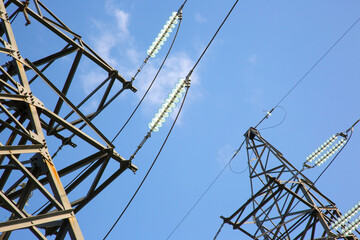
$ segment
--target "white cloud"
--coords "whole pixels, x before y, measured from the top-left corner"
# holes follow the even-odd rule
[[[256,90],[252,91],[251,97],[246,100],[253,106],[257,108],[263,107],[264,105],[264,103],[263,98],[264,94],[262,90]]]
[[[234,173],[239,174],[244,173],[247,169],[247,163],[244,150],[240,150],[237,154],[235,158],[232,160],[231,159],[234,155],[238,149],[238,147],[234,147],[228,144],[226,145],[221,147],[218,151],[217,157],[216,159],[222,169],[224,167],[229,163],[229,167],[230,171]],[[252,152],[250,158],[250,160],[253,156]],[[231,160],[230,164],[229,162]]]
[[[80,75],[80,79],[82,83],[83,87],[85,93],[88,94],[97,86],[103,81],[105,80],[107,76],[106,75],[104,72],[102,72],[94,70],[89,70],[91,71],[86,72],[86,74],[82,74]]]
[[[93,99],[93,100],[90,101],[86,103],[86,105],[84,107],[84,112],[85,114],[94,113],[92,112],[96,111],[97,108],[99,104],[98,100]]]
[[[140,61],[140,56],[141,54],[134,48],[128,48],[126,51],[126,55],[131,62],[135,64],[138,64]]]
[[[126,38],[129,34],[129,28],[128,30],[130,18],[130,14],[126,12],[123,10],[121,10],[117,4],[115,4],[113,0],[108,0],[106,1],[105,2],[105,9],[107,14],[115,18],[115,24],[114,26],[113,21],[110,25],[110,29],[111,27],[113,30],[115,25],[116,27],[117,32],[113,31],[111,32],[118,37]]]
[[[97,33],[92,38],[94,49],[101,57],[120,72],[126,79],[130,79],[136,71],[143,60],[144,52],[140,52],[135,45],[133,36],[131,34],[129,27],[131,15],[118,7],[113,0],[106,0],[105,7],[106,13],[114,20],[109,22],[104,22],[104,20],[93,20]],[[194,62],[192,58],[185,52],[177,53],[172,52],[168,59],[144,102],[144,108],[147,113],[153,113],[161,104],[175,85],[179,78],[185,78],[188,73],[193,66]],[[161,57],[151,58],[136,79],[134,85],[138,90],[136,96],[140,99],[153,79],[162,61]],[[88,93],[103,80],[105,79],[105,75],[99,69],[87,71],[81,78],[85,92]],[[199,78],[195,72],[191,77],[192,85],[199,83]],[[192,98],[198,96],[198,93],[193,93]]]
[[[204,23],[208,20],[199,13],[196,13],[194,19],[195,17],[195,21],[199,23]]]
[[[116,47],[117,41],[113,34],[106,32],[105,32],[101,34],[99,38],[96,38],[95,45],[94,43],[95,50],[99,55],[102,58],[111,65],[117,65],[117,62],[115,58],[111,56],[112,49],[113,49],[115,45]]]
[[[109,0],[105,2],[105,9],[107,14],[114,19],[110,22],[106,22],[102,20],[96,19],[92,20],[95,27],[96,34],[90,38],[93,43],[94,49],[99,55],[101,57],[112,66],[115,66],[119,64],[115,54],[121,52],[115,47],[119,46],[124,47],[124,45],[131,45],[131,37],[129,29],[130,18],[130,14],[120,9],[115,5],[113,1]]]
[[[124,52],[119,50],[119,47],[129,46],[131,39],[130,33],[128,28],[130,19],[130,14],[118,8],[112,0],[105,1],[105,7],[106,13],[114,19],[112,22],[107,22],[97,19],[93,19],[92,21],[95,27],[96,34],[91,37],[91,44],[94,48],[95,52],[109,64],[115,68],[119,65],[119,52]],[[84,73],[80,76],[80,80],[82,81],[84,92],[89,93],[107,76],[105,72],[99,68],[91,69],[87,65],[83,71]],[[125,52],[127,58],[134,62],[138,60],[137,54],[134,48],[129,47]]]
[[[222,166],[220,167],[224,167],[228,162],[233,155],[234,153],[234,149],[233,147],[229,145],[226,145],[222,147],[218,150],[217,159],[216,157],[217,162]]]
[[[191,69],[194,63],[192,59],[185,53],[177,53],[168,58],[162,70],[156,80],[152,88],[149,93],[145,102],[148,106],[154,105],[159,106],[167,97],[171,90],[175,85],[179,78],[185,78]],[[137,83],[139,86],[139,98],[141,97],[148,87],[153,79],[159,67],[157,63],[149,63],[143,71],[141,76],[138,81],[141,81],[141,84]],[[192,84],[198,84],[199,80],[198,76],[195,72],[191,78]]]
[[[256,65],[258,56],[255,54],[251,54],[248,58],[247,60],[250,64],[255,65]]]
[[[119,9],[115,9],[114,12],[114,13],[116,20],[116,24],[120,32],[117,34],[120,35],[122,37],[126,37],[129,35],[129,31],[128,27],[129,23],[129,14]]]

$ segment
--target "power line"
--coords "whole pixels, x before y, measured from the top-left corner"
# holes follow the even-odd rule
[[[358,119],[351,127],[344,132],[343,131],[340,135],[346,136],[347,140],[345,144],[337,153],[332,160],[324,170],[323,170],[312,184],[313,187],[315,184],[321,177],[331,165],[337,158],[338,156],[346,146],[350,140],[352,136],[354,127],[360,122],[360,119]],[[221,224],[221,225],[219,229],[215,235],[214,240],[217,238],[224,225],[225,221]],[[292,208],[291,208],[290,212],[292,212],[295,208],[301,201],[299,200],[298,199]],[[305,170],[306,170],[305,165],[304,168],[297,172],[294,176],[295,177],[300,174]],[[285,186],[287,183],[291,182],[291,179],[290,179],[281,184]],[[305,193],[303,193],[301,198],[305,197]],[[305,189],[306,192],[309,192],[310,189]],[[348,134],[349,136],[347,139]],[[350,135],[349,134],[350,131]]]
[[[241,147],[237,149],[237,151],[236,149],[234,155],[233,156],[229,163],[229,167],[230,171],[234,173],[235,174],[242,174],[250,167],[248,166],[246,167],[240,171],[237,171],[233,170],[231,163],[232,163],[232,159],[234,159],[236,155],[237,155],[241,148]],[[252,158],[253,154],[254,153],[251,153],[251,157],[249,158]]]
[[[360,121],[360,119],[359,119],[345,132],[348,132],[354,128]]]
[[[175,35],[168,51],[159,68],[152,81],[141,99],[138,104],[133,111],[127,120],[122,127],[117,133],[111,142],[112,143],[113,143],[126,126],[132,118],[135,113],[138,109],[141,104],[152,87],[167,59],[172,49],[178,34],[181,24],[182,17],[181,19],[180,17],[180,21],[176,31]],[[186,0],[184,4],[183,5],[185,4],[187,0]],[[182,8],[183,7],[179,8],[182,9]]]
[[[338,156],[346,146],[350,140],[352,136],[353,132],[353,128],[360,122],[360,119],[358,119],[350,128],[345,131],[345,132],[347,135],[349,131],[350,133],[349,137],[348,139],[344,146],[341,148],[339,152],[337,152],[337,153],[328,165],[319,175],[313,183],[313,186],[319,180],[328,169],[331,165],[337,158]],[[291,212],[300,202],[300,200],[299,199],[293,207],[292,206]],[[305,169],[303,169],[299,172],[301,172]],[[306,189],[307,192],[310,190]],[[304,197],[304,194],[303,195]]]
[[[280,107],[279,104],[281,104],[285,99],[307,76],[331,51],[347,34],[360,20],[360,16],[334,43],[313,65],[297,82],[279,101],[266,115],[255,127],[256,129],[276,108]],[[173,231],[170,234],[167,239],[169,239],[171,236],[177,229],[181,224],[187,217],[196,206],[211,187],[217,180],[231,162],[232,160],[237,154],[241,148],[241,147],[245,141],[243,141],[240,147],[234,155],[233,157],[228,163],[220,172],[213,181],[210,185],[195,203],[177,225]],[[353,125],[350,129],[354,127],[359,121],[360,123],[360,119],[353,124]],[[284,119],[279,123],[281,124],[285,119],[286,115],[286,111],[283,109],[285,112]],[[331,163],[330,164],[334,161],[336,157],[335,157]],[[236,5],[237,1],[233,4]],[[228,14],[226,18],[230,15]],[[231,12],[234,7],[234,6],[231,10]],[[219,232],[222,229],[220,228]],[[222,26],[224,22],[223,22],[221,26]],[[318,177],[321,177],[322,173],[321,175]]]
[[[158,153],[151,166],[142,181],[125,208],[120,215],[106,235],[103,240],[105,240],[110,233],[116,225],[123,215],[128,208],[142,186],[160,154],[174,126],[183,106],[186,97],[188,93],[188,87],[178,113],[173,124]],[[225,18],[205,48],[195,64],[186,77],[186,80],[189,80],[192,73],[206,52],[222,27],[238,2],[238,0],[237,0],[230,10]],[[203,195],[205,195],[207,191],[211,188],[212,184],[211,184],[207,190]],[[188,0],[185,0],[181,7],[182,8]],[[218,175],[218,177],[212,182],[215,183],[217,179],[221,174],[222,172]],[[119,134],[120,133],[118,133],[114,139],[114,141]],[[232,159],[237,155],[235,154],[233,158]],[[119,131],[121,132],[123,128]],[[222,170],[225,170],[226,166],[225,168]],[[200,201],[202,197],[201,197],[199,201]],[[230,162],[226,165],[227,166]]]
[[[280,106],[276,106],[275,109],[277,108],[281,108],[283,110],[284,114],[284,115],[281,121],[278,123],[272,126],[262,128],[257,131],[267,130],[265,129],[271,129],[277,127],[282,124],[285,120],[287,116],[286,109],[284,107]],[[268,117],[268,112],[267,115]]]
[[[217,30],[211,39],[206,47],[203,51],[199,58],[195,64],[190,72],[192,72],[196,67],[208,49],[211,44],[226,21],[237,4],[238,2],[238,0],[235,1],[237,2],[235,2],[230,10],[219,27],[218,28]]]
[[[321,177],[332,164],[335,160],[337,157],[346,146],[350,140],[352,136],[353,132],[352,129],[350,135],[348,139],[344,145],[340,150],[334,157],[326,167],[319,175],[316,179],[313,184],[315,185],[315,184]]]
[[[236,151],[234,155],[230,160],[215,178],[209,186],[203,193],[200,197],[181,220],[167,238],[168,239],[169,239],[187,217],[201,200],[206,194],[222,174],[225,170],[226,168],[231,162],[240,150],[245,141],[240,145],[240,146],[238,150]],[[190,76],[199,63],[206,52],[221,29],[224,24],[227,20],[230,15],[237,4],[239,0],[236,0],[232,7],[220,25],[211,39],[205,48],[195,64],[188,74],[188,76]]]
[[[268,117],[273,111],[276,107],[278,107],[281,102],[286,98],[287,98],[290,93],[306,78],[309,73],[311,73],[314,68],[329,54],[332,50],[347,34],[347,33],[351,31],[356,24],[360,21],[360,17],[334,42],[334,43],[312,66],[296,83],[279,101],[275,106],[275,107],[271,109],[268,113],[255,127],[255,128],[259,126],[264,120],[268,118]],[[328,165],[320,174],[316,179],[313,184],[315,184],[321,177],[337,158],[337,157],[347,144],[349,142],[347,141],[343,148],[336,154],[332,160]],[[353,133],[353,128],[360,122],[359,118],[346,132],[352,131],[351,132],[349,137],[349,141],[350,140]],[[292,209],[294,209],[300,201],[298,201],[294,206]]]
[[[325,172],[331,165],[340,153],[345,147],[347,145],[351,138],[353,133],[353,129],[360,121],[360,119],[359,119],[348,129],[347,129],[345,133],[348,134],[349,131],[350,133],[349,137],[345,144],[335,156],[327,166],[320,174],[314,182],[314,184],[316,183]]]
[[[338,38],[322,56],[313,64],[310,68],[296,83],[279,101],[268,113],[255,127],[256,128],[275,110],[275,108],[279,106],[279,103],[280,105],[296,87],[307,77],[322,60],[330,53],[333,49],[353,28],[360,20],[360,16],[342,35]]]
[[[177,37],[181,24],[182,17],[181,19],[180,17],[180,21],[175,34],[168,51],[159,68],[151,83],[145,93],[136,107],[130,116],[125,123],[112,140],[111,143],[113,143],[128,123],[131,119],[141,104],[157,78],[171,51]],[[85,171],[93,164],[90,164],[72,179],[69,183],[65,188],[69,186],[71,184]],[[148,59],[148,56],[146,59],[132,79],[133,81],[135,78],[144,66]],[[37,212],[39,211],[49,203],[49,201],[48,201],[33,213],[33,215]],[[182,6],[186,3],[187,0],[186,0]],[[183,7],[179,8],[182,9],[182,8]]]
[[[148,170],[140,184],[131,198],[117,219],[112,226],[103,239],[104,240],[106,239],[115,227],[126,211],[141,188],[148,176],[156,162],[170,135],[180,114],[188,92],[189,85],[186,89],[185,95],[178,112],[174,121],[161,147],[159,151]],[[179,21],[180,19],[180,21],[176,31],[176,33],[169,49],[164,59],[152,81],[138,104],[130,116],[122,127],[115,136],[112,141],[113,142],[119,135],[131,119],[141,104],[153,85],[166,61],[171,51],[176,39],[181,25],[182,15],[180,15]],[[187,1],[188,0],[185,0],[180,8],[179,7],[178,13],[181,14],[181,12]],[[149,132],[147,136],[149,136],[150,132]],[[136,75],[140,72],[138,71]]]
[[[332,50],[347,34],[360,20],[360,16],[341,36],[335,42],[312,66],[299,80],[284,96],[276,105],[277,106],[294,90],[307,76],[310,73]]]
[[[176,226],[173,230],[168,236],[167,239],[169,239],[182,223],[188,216],[197,205],[207,193],[219,178],[225,170],[230,164],[242,147],[245,142],[245,140],[244,140],[233,156],[223,168],[214,179],[207,188],[198,199],[194,204],[188,211],[185,215]]]
[[[180,106],[179,110],[171,127],[159,151],[152,163],[146,174],[135,192],[126,206],[113,225],[106,235],[103,239],[104,240],[106,239],[108,235],[109,235],[116,225],[128,208],[139,191],[143,184],[147,178],[157,160],[165,145],[176,123],[184,104],[188,93],[188,89],[190,88],[187,88],[182,102]]]

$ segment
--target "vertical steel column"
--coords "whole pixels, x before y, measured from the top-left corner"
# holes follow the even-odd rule
[[[41,125],[40,119],[37,110],[35,106],[31,104],[27,104],[28,109],[30,113],[31,122],[36,135],[41,141],[43,145],[40,152],[42,156],[48,170],[47,176],[49,179],[51,187],[56,199],[62,204],[64,210],[71,210],[72,208],[58,174],[53,163],[47,148],[46,142]],[[5,29],[4,29],[8,39],[10,45],[17,55],[18,57],[17,59],[13,57],[16,64],[16,70],[18,74],[21,84],[25,91],[31,94],[29,83],[27,78],[23,62],[20,54],[15,40],[15,37],[12,30],[11,25],[7,17],[6,9],[3,0],[0,0],[0,5],[1,17],[3,21]],[[73,213],[72,216],[66,219],[69,223],[69,228],[68,230],[72,239],[83,239],[83,236],[75,216]],[[9,236],[9,234],[3,233],[1,238],[7,238],[4,236]]]

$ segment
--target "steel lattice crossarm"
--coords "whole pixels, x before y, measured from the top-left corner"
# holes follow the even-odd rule
[[[93,120],[121,94],[126,90],[136,91],[130,81],[126,81],[122,76],[91,49],[88,45],[41,2],[37,0],[31,2],[27,1],[10,0],[6,2],[0,0],[0,61],[2,61],[0,68],[0,215],[2,219],[0,225],[1,239],[9,239],[13,230],[26,228],[39,239],[47,239],[46,235],[56,235],[56,239],[63,239],[69,234],[72,239],[83,239],[82,233],[76,219],[75,215],[121,174],[128,169],[136,171],[136,167],[114,150],[114,146],[94,124]],[[99,70],[104,78],[89,94],[82,95],[75,87],[79,81],[79,70],[83,64]],[[98,104],[92,113],[85,115],[82,110],[94,98],[98,98]],[[38,39],[39,34],[52,43],[45,47]],[[59,151],[63,148],[69,151],[76,147],[74,154],[66,155]],[[20,52],[19,49],[26,49],[28,52]],[[57,155],[56,162],[52,159]],[[62,166],[57,170],[55,166]]]
[[[355,235],[351,234],[346,236],[341,233],[341,230],[334,230],[331,226],[341,215],[335,204],[317,189],[312,182],[308,179],[287,160],[286,160],[280,152],[265,140],[256,129],[250,128],[245,135],[247,146],[248,163],[251,183],[251,198],[229,217],[221,217],[225,223],[230,225],[235,229],[241,232],[239,239],[264,239],[268,240],[272,239],[277,240],[286,239],[290,240],[301,239],[358,239]]]

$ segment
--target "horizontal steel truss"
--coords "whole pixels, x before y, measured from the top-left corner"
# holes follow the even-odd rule
[[[285,159],[281,153],[264,139],[255,128],[250,128],[245,135],[247,144],[249,171],[252,194],[251,198],[229,217],[221,217],[225,223],[231,225],[234,229],[238,230],[243,234],[241,239],[251,239],[280,240],[285,239],[289,240],[302,239],[357,239],[355,235],[347,236],[342,235],[341,232],[331,229],[330,226],[341,214],[334,203],[330,200],[317,189],[312,182],[296,169],[290,162]]]
[[[10,56],[13,60],[0,66],[0,207],[10,213],[10,220],[0,223],[0,240],[9,239],[13,230],[27,228],[39,239],[47,239],[46,235],[56,235],[56,239],[64,239],[68,233],[72,239],[83,239],[82,233],[76,219],[75,214],[82,209],[128,168],[135,172],[137,168],[129,161],[124,159],[114,150],[114,146],[91,121],[97,116],[125,90],[129,89],[135,92],[135,88],[99,56],[82,40],[80,36],[72,31],[41,2],[37,0],[33,1],[34,11],[30,7],[29,2],[25,1],[10,0],[5,3],[0,0],[0,45],[0,53]],[[24,14],[27,25],[35,20],[41,24],[64,41],[64,48],[45,57],[31,61],[22,57],[17,46],[10,22],[19,14]],[[109,75],[92,92],[76,105],[67,96],[68,92],[81,61],[85,56]],[[81,160],[68,159],[69,165],[57,171],[46,142],[49,137],[61,140],[62,145],[59,149],[65,146],[77,147],[72,140],[75,137],[86,143],[96,151]],[[69,71],[62,87],[56,86],[45,72],[58,60],[69,55],[75,55]],[[51,109],[46,108],[47,103],[40,100],[33,94],[30,87],[36,81],[41,81],[49,87],[57,96],[55,108]],[[95,112],[85,116],[79,108],[104,87],[105,90]],[[31,214],[26,212],[24,207],[27,202],[31,203],[31,197],[33,193],[41,194],[46,200],[42,208]],[[91,183],[83,196],[70,202],[67,194],[78,190],[78,186],[83,182],[90,179]],[[105,169],[109,173],[108,165],[111,160],[119,163],[119,169],[111,169],[111,173],[104,177]],[[65,188],[62,184],[62,179],[73,174],[78,174]],[[122,82],[122,87],[111,96],[115,81]],[[64,116],[59,114],[65,105],[72,110]],[[97,139],[84,132],[85,127],[89,128],[94,132]],[[17,10],[11,13],[7,13],[7,9],[15,6]],[[78,118],[69,122],[68,120],[74,113]],[[30,80],[29,73],[34,75]]]

